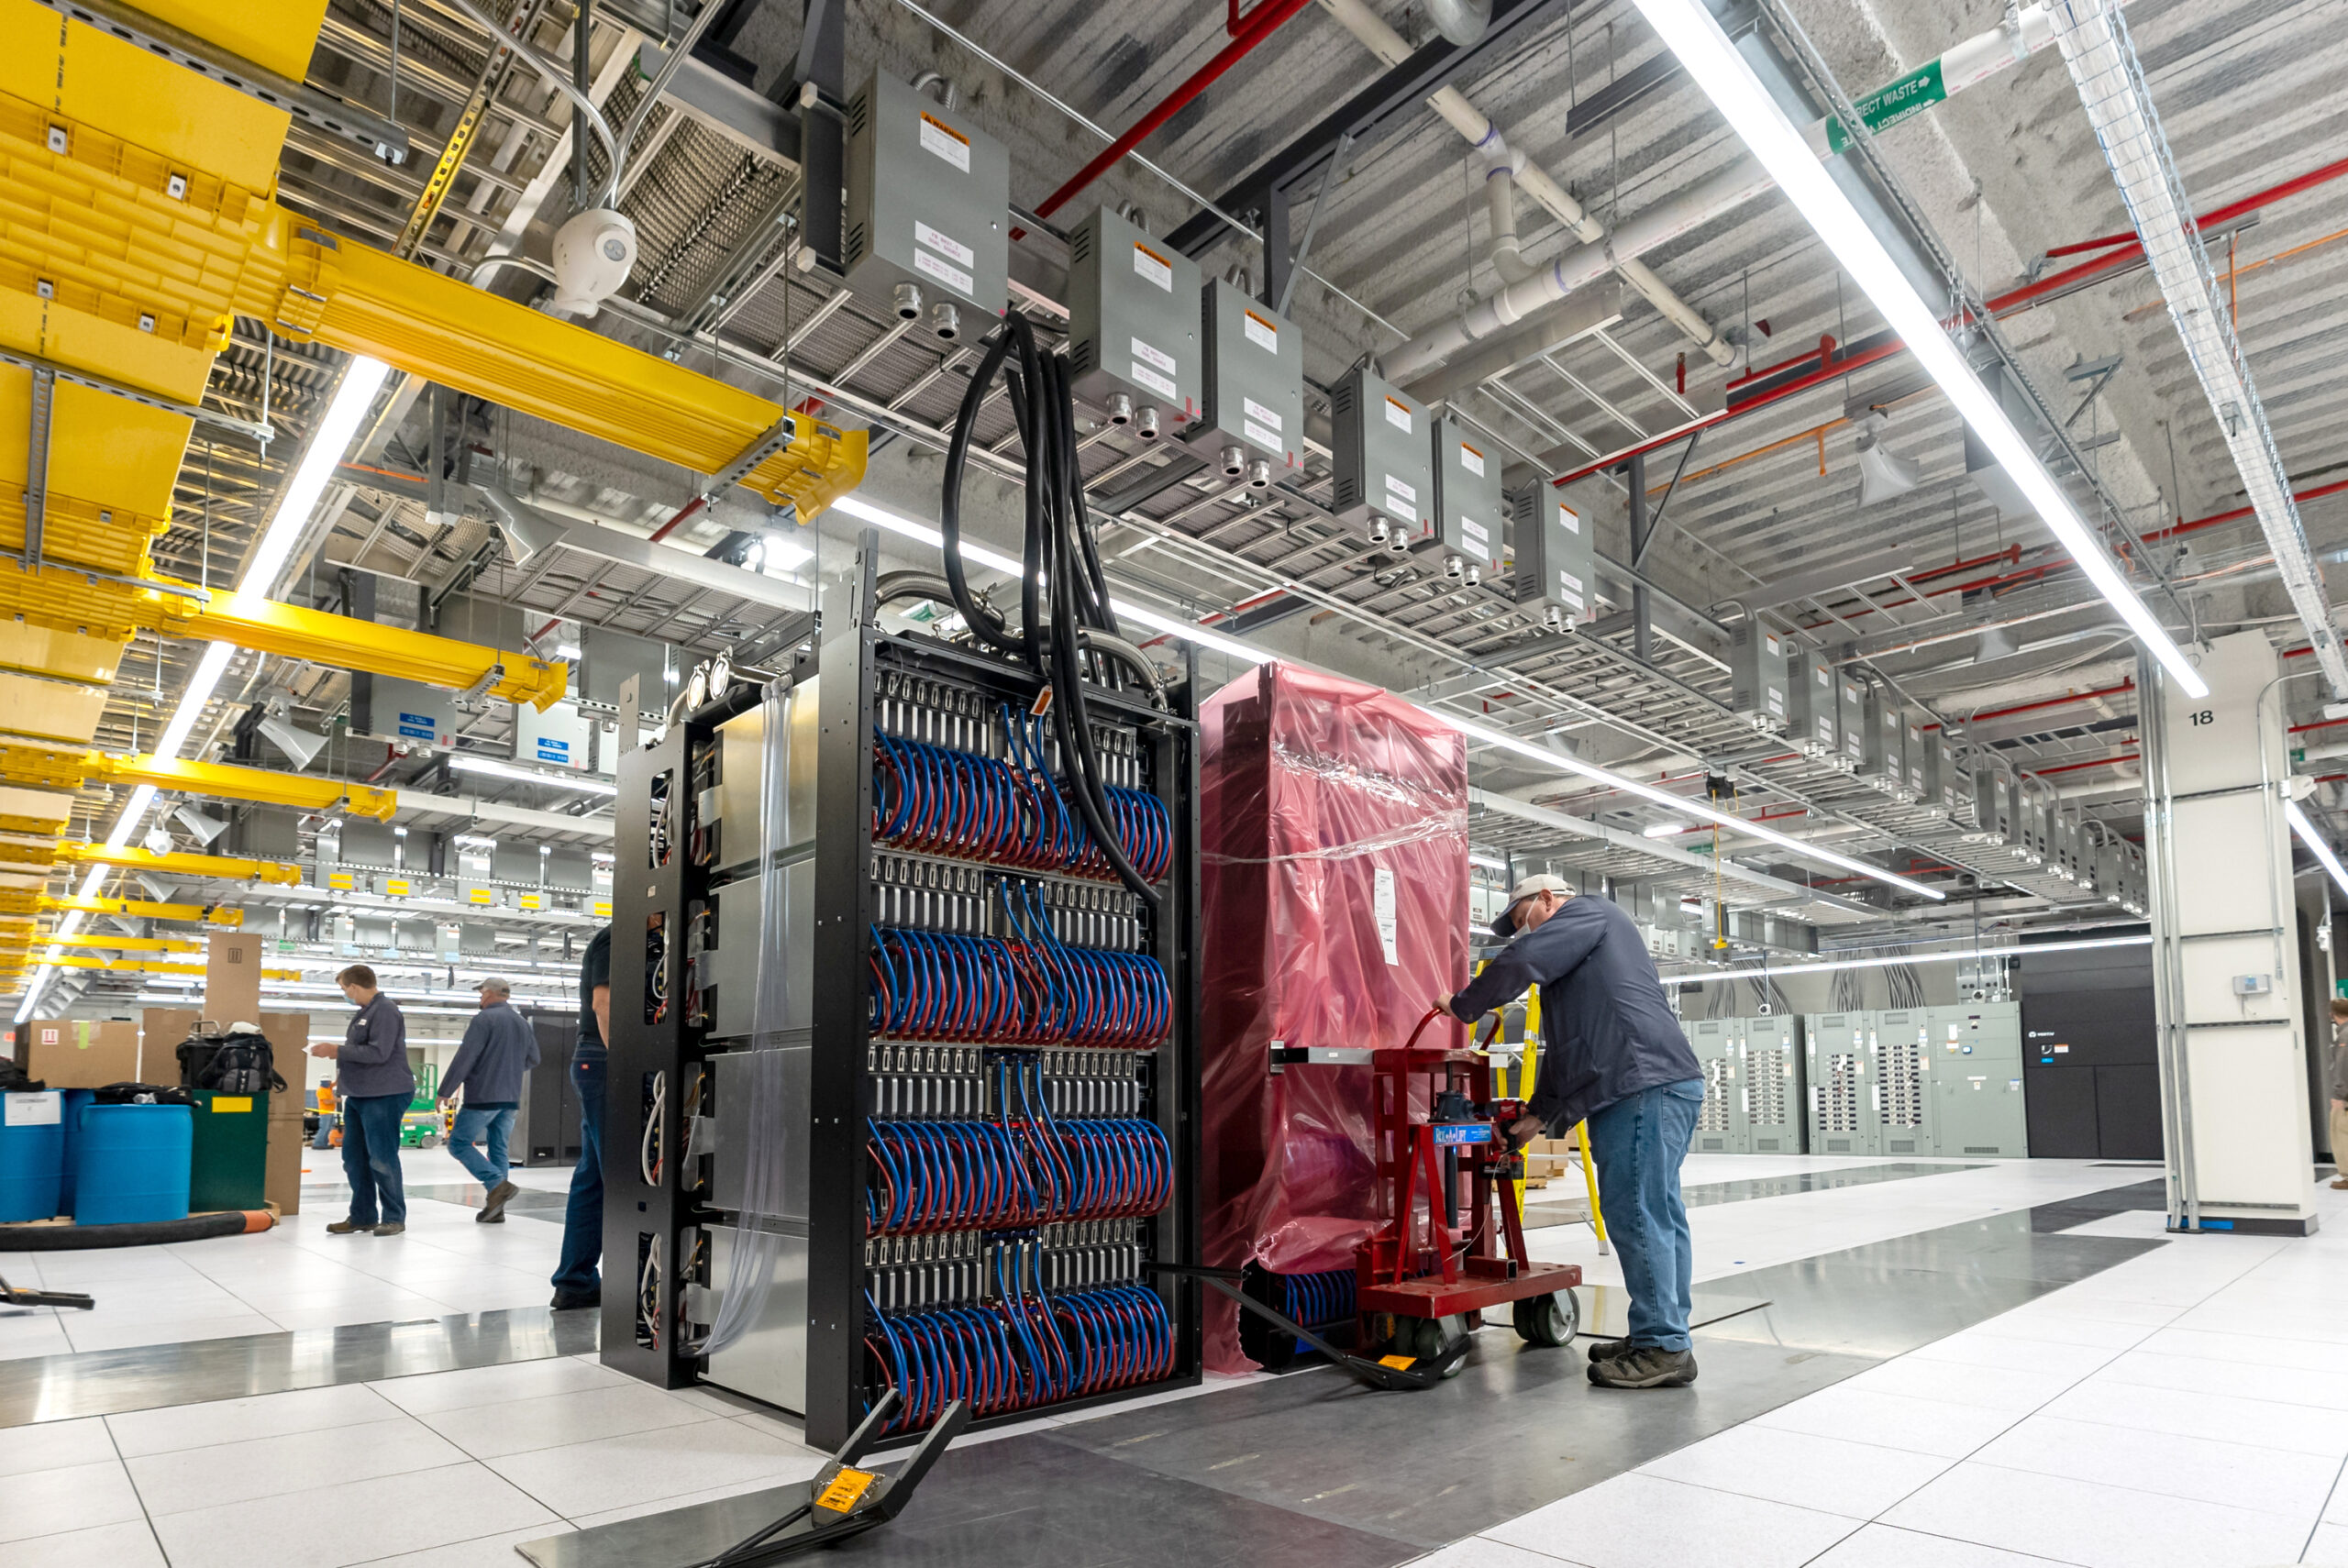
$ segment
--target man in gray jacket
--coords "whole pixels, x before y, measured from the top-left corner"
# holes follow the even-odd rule
[[[475,1222],[502,1223],[505,1207],[518,1190],[508,1177],[508,1147],[525,1079],[541,1058],[535,1031],[512,1005],[510,983],[492,977],[479,986],[480,1010],[469,1023],[458,1051],[442,1076],[438,1094],[443,1107],[463,1089],[463,1107],[457,1115],[449,1146],[451,1154],[486,1188],[486,1201]],[[487,1155],[476,1145],[485,1140]]]
[[[338,1062],[336,1094],[344,1130],[343,1165],[353,1193],[348,1218],[327,1225],[329,1233],[347,1234],[362,1231],[387,1237],[404,1232],[405,1208],[400,1154],[401,1124],[414,1097],[415,1082],[406,1054],[404,1017],[397,1006],[379,990],[375,971],[362,963],[344,968],[336,979],[357,1010],[342,1044],[313,1044],[308,1054]]]

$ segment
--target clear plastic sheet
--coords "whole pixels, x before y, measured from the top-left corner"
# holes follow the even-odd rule
[[[1203,705],[1202,767],[1203,955],[1204,1262],[1227,1268],[1253,1262],[1282,1274],[1352,1268],[1356,1246],[1379,1224],[1367,1066],[1294,1066],[1268,1075],[1271,1046],[1400,1046],[1436,996],[1467,979],[1467,777],[1464,736],[1385,690],[1273,662],[1235,681]],[[1213,1371],[1244,1372],[1234,1303],[1209,1293],[1204,1360]]]

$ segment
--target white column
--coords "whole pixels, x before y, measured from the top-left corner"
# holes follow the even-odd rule
[[[2171,1229],[2305,1234],[2315,1231],[2314,1187],[2286,792],[2284,671],[2266,635],[2253,630],[2188,652],[2211,693],[2191,700],[2150,657],[2140,658],[2157,1017]]]

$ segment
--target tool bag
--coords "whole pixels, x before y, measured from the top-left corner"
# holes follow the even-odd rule
[[[225,1032],[214,1032],[200,1024],[177,1048],[182,1087],[235,1094],[255,1094],[284,1091],[288,1086],[274,1069],[272,1046],[258,1030],[234,1028]]]
[[[194,1096],[185,1088],[126,1081],[100,1087],[91,1091],[94,1103],[103,1105],[150,1104],[194,1106]]]

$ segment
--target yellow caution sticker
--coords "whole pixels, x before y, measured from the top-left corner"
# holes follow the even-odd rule
[[[877,1474],[844,1467],[815,1499],[815,1507],[844,1514],[853,1509],[879,1477]]]
[[[1398,1354],[1393,1354],[1379,1358],[1379,1364],[1388,1367],[1398,1370],[1411,1370],[1415,1364],[1415,1357]]]
[[[214,1113],[251,1113],[254,1103],[251,1097],[233,1097],[216,1095],[211,1103],[211,1109]]]

